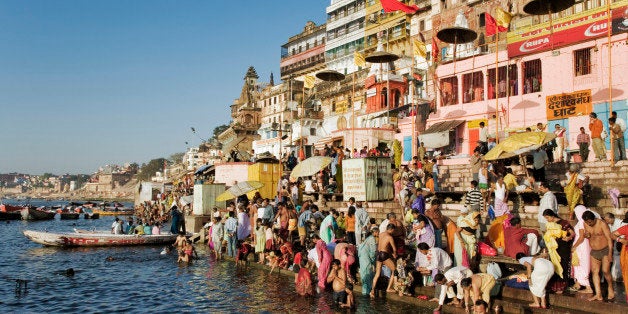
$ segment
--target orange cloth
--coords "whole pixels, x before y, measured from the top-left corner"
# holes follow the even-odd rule
[[[433,178],[429,178],[425,184],[425,188],[429,189],[431,191],[429,192],[434,192],[434,182]]]
[[[625,291],[628,291],[628,246],[624,245],[622,248],[620,256],[620,261],[622,273],[622,277],[624,278],[623,282],[624,280]],[[617,233],[626,237],[628,237],[628,226],[624,226],[620,228],[614,233]],[[626,296],[628,302],[628,295],[627,297]]]
[[[448,222],[446,227],[447,245],[447,251],[451,254],[455,253],[454,252],[454,240],[456,236],[457,229],[457,225],[452,221]]]
[[[589,129],[591,133],[591,138],[601,138],[601,134],[603,129],[603,125],[601,120],[597,119],[594,119],[596,120],[589,123]]]
[[[507,213],[503,215],[498,217],[491,223],[488,233],[489,240],[495,248],[505,248],[504,226],[503,225],[504,221],[509,218]]]
[[[356,218],[354,214],[353,217],[347,216],[345,217],[346,231],[349,232],[355,232],[355,224]]]

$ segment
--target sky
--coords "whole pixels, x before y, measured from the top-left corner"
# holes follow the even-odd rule
[[[249,66],[254,66],[262,82],[268,82],[271,72],[279,83],[280,47],[292,36],[301,32],[308,20],[320,25],[326,21],[325,9],[331,0],[286,1],[282,0],[250,1],[209,1],[111,0],[103,1],[35,0],[23,1],[1,0],[0,5],[0,173],[17,172],[32,174],[94,173],[101,166],[131,162],[146,163],[152,159],[169,156],[193,146],[210,137],[214,128],[230,121],[230,106],[240,93],[244,76]]]

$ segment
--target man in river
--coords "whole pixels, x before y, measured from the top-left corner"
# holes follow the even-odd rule
[[[596,294],[588,300],[591,301],[603,301],[599,273],[601,267],[604,276],[608,285],[608,300],[614,300],[615,296],[610,268],[612,261],[612,250],[613,246],[609,227],[603,220],[596,218],[595,214],[591,211],[587,211],[582,214],[582,218],[585,222],[584,227],[585,230],[584,237],[589,239],[591,250],[590,256],[592,279]]]
[[[349,308],[353,307],[353,298],[352,291],[348,290],[347,283],[347,274],[345,270],[341,267],[341,263],[339,259],[334,259],[332,262],[332,268],[328,275],[326,279],[327,283],[332,283],[333,293],[333,301],[337,304],[344,308],[346,307]]]
[[[376,272],[373,279],[372,290],[370,294],[371,299],[375,297],[375,293],[376,285],[380,275],[383,264],[384,265],[391,270],[396,270],[395,260],[397,259],[397,251],[393,237],[391,233],[395,230],[396,226],[394,223],[389,223],[386,227],[386,231],[380,233],[377,251],[376,264],[375,268]],[[391,276],[390,282],[393,282],[393,276]]]

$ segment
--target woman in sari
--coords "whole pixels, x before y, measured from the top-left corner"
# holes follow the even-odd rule
[[[572,165],[567,173],[567,183],[564,189],[565,194],[569,208],[570,214],[570,219],[573,219],[573,214],[574,210],[577,205],[583,204],[582,196],[583,192],[578,183],[581,176],[578,172],[577,165]]]
[[[327,248],[325,241],[319,239],[316,243],[316,250],[318,257],[319,263],[318,272],[317,270],[318,276],[318,286],[321,290],[325,289],[326,280],[329,272],[332,259],[331,254]]]
[[[567,286],[571,272],[571,248],[573,243],[574,231],[571,225],[567,221],[562,219],[550,209],[546,209],[542,214],[548,222],[546,226],[546,232],[543,237],[551,260],[554,266],[556,275],[551,288],[557,293],[562,293]]]
[[[366,295],[370,294],[372,287],[372,283],[374,275],[374,269],[376,261],[377,247],[377,238],[379,234],[379,230],[377,226],[371,228],[371,234],[361,243],[358,246],[359,270],[360,277],[362,284],[362,294]]]
[[[575,234],[574,243],[572,249],[573,254],[577,257],[577,264],[574,259],[573,266],[573,276],[575,280],[575,284],[571,290],[585,293],[594,293],[589,284],[590,262],[590,256],[591,248],[589,244],[589,239],[584,236],[585,232],[583,219],[582,218],[582,214],[588,209],[582,205],[577,205],[574,210],[577,221],[575,228],[574,226]],[[585,287],[585,290],[580,291],[581,287]]]
[[[494,213],[496,218],[490,225],[488,233],[489,240],[497,250],[501,247],[502,251],[505,247],[505,243],[504,232],[505,222],[509,220],[509,208],[507,202],[507,189],[502,176],[499,176],[495,185]]]
[[[295,276],[295,285],[296,291],[300,296],[313,295],[313,289],[312,284],[311,275],[309,271],[306,266],[307,266],[307,259],[302,259],[300,263],[300,268],[298,272]]]
[[[624,280],[625,291],[628,291],[628,225],[621,227],[612,233],[612,238],[622,244],[622,247],[620,255],[620,259],[622,275]],[[628,301],[628,293],[626,296],[627,303]],[[624,220],[625,223],[628,223],[628,221]]]
[[[475,211],[468,213],[462,209],[461,214],[458,218],[457,223],[458,228],[454,242],[454,255],[456,263],[456,266],[462,266],[469,267],[470,261],[475,257],[477,240],[476,237],[476,231],[479,225],[480,213]]]

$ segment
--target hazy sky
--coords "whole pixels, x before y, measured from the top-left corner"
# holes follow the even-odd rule
[[[247,68],[251,65],[255,67],[262,81],[268,82],[271,71],[279,82],[280,47],[291,36],[301,32],[306,22],[312,19],[318,26],[326,20],[325,8],[330,0],[287,1],[283,0],[249,1],[111,1],[14,1],[2,0],[0,8],[0,172],[51,173],[92,173],[105,164],[141,163],[187,150],[185,141],[197,146],[201,141],[189,128],[194,127],[203,139],[210,137],[215,126],[230,122],[229,106],[239,95]]]

